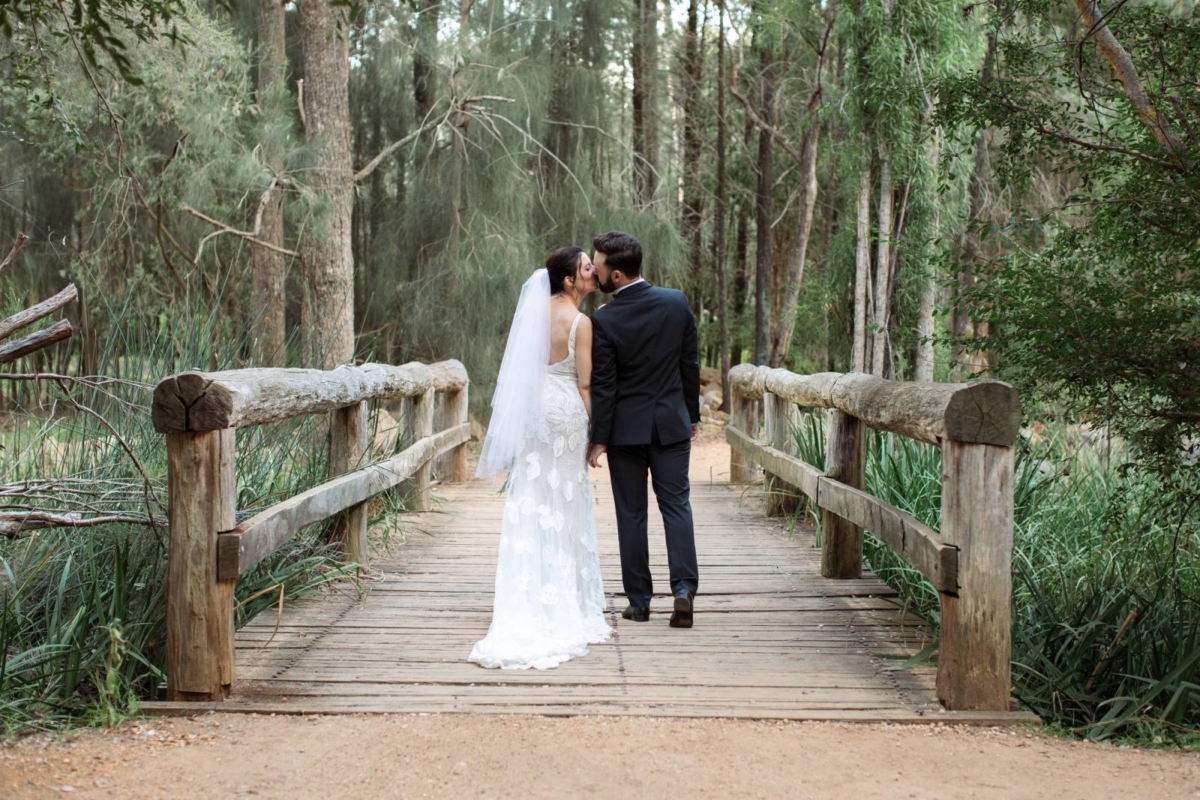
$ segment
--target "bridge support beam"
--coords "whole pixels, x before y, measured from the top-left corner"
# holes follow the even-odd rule
[[[234,677],[234,639],[233,606],[235,580],[218,580],[217,547],[219,534],[236,526],[235,435],[233,428],[214,431],[167,433],[169,537],[167,591],[167,680],[169,700],[222,700],[228,696]]]
[[[450,428],[465,423],[469,423],[469,385],[464,385],[461,389],[446,392],[444,403],[445,428]],[[446,481],[452,483],[464,482],[470,479],[468,471],[468,443],[462,443],[447,454],[444,466]]]
[[[794,404],[767,391],[763,396],[763,404],[765,437],[770,446],[788,455],[794,455],[796,451],[794,436],[799,416],[798,410]],[[772,473],[766,472],[767,516],[789,516],[795,512],[799,504],[800,490]]]
[[[362,401],[353,405],[337,409],[331,413],[330,446],[328,466],[328,478],[333,478],[360,468],[368,447],[368,402]],[[346,510],[338,515],[335,522],[334,538],[341,543],[345,562],[367,566],[369,561],[368,523],[369,511],[367,502]]]
[[[942,506],[941,535],[946,542],[958,547],[958,594],[941,594],[941,626],[936,695],[949,710],[1009,711],[1011,684],[1011,616],[1014,488],[1013,484],[1014,456],[1010,447],[947,441],[942,444]]]
[[[405,418],[410,444],[432,435],[434,418],[435,389],[431,387],[423,393],[406,399],[405,404],[406,411]],[[427,511],[430,506],[431,472],[431,462],[426,462],[414,474],[412,480],[407,486],[403,494],[407,509],[411,511]]]
[[[861,420],[840,410],[832,410],[829,412],[826,451],[825,476],[856,489],[864,489],[865,436],[867,430]],[[863,528],[828,510],[822,510],[822,555],[821,572],[823,577],[841,579],[861,577],[863,558]]]
[[[760,401],[746,397],[740,392],[732,391],[730,426],[743,432],[752,439],[757,437],[759,409]],[[750,484],[756,479],[756,464],[736,448],[731,448],[730,465],[730,482],[734,484]]]

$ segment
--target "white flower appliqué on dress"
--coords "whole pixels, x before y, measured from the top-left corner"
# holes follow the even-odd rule
[[[549,367],[542,389],[543,418],[535,429],[526,432],[525,448],[511,473],[501,530],[492,622],[486,637],[475,644],[468,660],[486,667],[512,669],[549,668],[587,653],[587,644],[606,640],[612,632],[604,618],[605,602],[600,570],[591,491],[585,466],[588,420],[578,389],[575,361],[575,336],[580,316],[573,325],[568,342],[568,358]]]

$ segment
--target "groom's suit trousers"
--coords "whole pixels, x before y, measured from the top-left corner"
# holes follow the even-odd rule
[[[669,444],[660,444],[656,435],[649,445],[612,445],[608,450],[609,469],[617,516],[624,590],[628,601],[636,607],[649,608],[653,592],[649,561],[647,475],[649,475],[664,524],[672,593],[685,589],[694,594],[698,586],[698,570],[688,474],[691,442],[687,439]]]

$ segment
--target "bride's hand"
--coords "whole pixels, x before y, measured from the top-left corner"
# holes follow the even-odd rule
[[[594,444],[589,447],[587,458],[588,465],[594,468],[600,468],[601,466],[599,459],[607,450],[607,446],[598,444]]]

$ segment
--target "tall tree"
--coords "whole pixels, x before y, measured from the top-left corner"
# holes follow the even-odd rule
[[[891,259],[893,216],[893,201],[892,152],[888,131],[877,128],[874,132],[879,176],[878,207],[875,270],[873,282],[874,296],[871,317],[872,334],[870,367],[872,374],[884,378],[888,347],[888,327],[891,298]],[[893,0],[881,0],[884,24],[883,31],[885,36],[891,37],[894,32],[893,19]]]
[[[783,285],[777,289],[780,299],[779,313],[774,320],[770,346],[769,366],[782,367],[790,348],[795,325],[796,306],[803,278],[815,209],[818,197],[817,154],[821,124],[817,117],[823,101],[823,82],[831,54],[830,39],[836,17],[836,1],[830,0],[825,7],[825,25],[818,47],[815,83],[805,108],[805,129],[802,135],[799,153],[799,192],[796,202],[796,229],[789,248]]]
[[[657,122],[655,110],[658,60],[657,4],[655,0],[636,0],[636,10],[634,18],[631,66],[633,83],[632,102],[635,199],[641,207],[649,206],[657,194],[659,179],[657,168]]]
[[[251,249],[251,317],[256,322],[251,347],[252,357],[256,364],[267,367],[286,366],[285,292],[286,262],[282,250],[284,239],[284,192],[278,181],[284,171],[284,146],[279,136],[266,135],[262,142],[263,160],[272,176],[262,204],[259,226],[259,240],[276,248],[256,246]],[[285,11],[281,0],[260,0],[257,17],[259,56],[256,85],[258,105],[268,126],[292,118],[287,85]]]
[[[305,76],[303,107],[305,135],[312,151],[313,164],[306,181],[314,201],[314,221],[299,245],[303,266],[303,297],[301,320],[303,342],[302,363],[327,369],[351,360],[354,351],[353,294],[352,205],[354,178],[350,140],[349,84],[349,57],[345,26],[339,24],[338,11],[326,0],[297,0],[297,10]]]
[[[872,174],[869,158],[862,166],[856,206],[856,246],[853,323],[853,335],[851,355],[851,370],[864,373],[867,369],[867,325],[870,290],[870,219]]]
[[[713,249],[717,280],[717,300],[719,324],[719,355],[722,386],[722,410],[727,412],[731,410],[729,375],[730,365],[730,342],[726,239],[727,194],[726,153],[726,56],[725,9],[722,3],[718,10],[718,51],[716,165],[716,203],[714,225]]]
[[[960,258],[956,289],[957,295],[952,314],[952,360],[956,369],[967,374],[977,374],[987,369],[986,357],[981,349],[963,347],[971,338],[986,336],[986,323],[977,323],[973,320],[965,299],[973,292],[976,280],[976,270],[982,255],[981,227],[985,213],[991,172],[990,161],[991,130],[983,127],[976,136],[973,166],[968,188],[969,205],[961,236]],[[995,60],[997,56],[997,39],[994,31],[989,31],[982,75],[982,83],[987,86],[993,81]]]
[[[435,66],[439,20],[442,0],[417,0],[416,41],[413,56],[413,95],[415,103],[415,114],[418,126],[425,121],[436,99],[436,77]]]
[[[683,91],[683,189],[682,232],[688,244],[688,251],[693,307],[699,311],[702,280],[702,210],[704,189],[700,167],[701,145],[699,112],[701,83],[703,76],[703,55],[699,25],[699,0],[689,0],[682,75]]]
[[[769,43],[763,42],[761,33],[755,32],[755,47],[759,52],[760,74],[760,111],[761,121],[758,144],[756,204],[755,315],[754,363],[767,364],[770,354],[770,311],[773,294],[772,267],[773,244],[772,233],[774,171],[773,166],[773,139],[771,128],[774,124],[777,93],[773,56]]]

